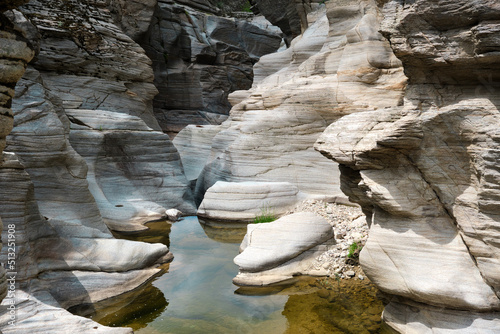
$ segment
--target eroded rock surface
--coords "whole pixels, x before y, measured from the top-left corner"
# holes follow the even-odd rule
[[[231,107],[227,100],[228,94],[236,90],[251,88],[253,78],[252,65],[263,55],[278,50],[282,39],[276,28],[272,29],[270,23],[265,20],[255,21],[236,20],[207,13],[207,9],[200,11],[197,2],[185,1],[163,1],[158,2],[150,28],[141,44],[145,49],[152,60],[155,76],[155,84],[160,93],[154,99],[155,114],[164,132],[174,135],[188,124],[219,124],[226,119]],[[216,9],[209,2],[205,1],[208,8]]]
[[[35,103],[40,103],[45,97],[31,98],[31,92],[20,91],[21,105],[19,120],[23,128],[22,136],[28,136],[44,134],[59,144],[50,147],[42,142],[30,146],[26,150],[34,150],[36,145],[58,166],[53,151],[64,150],[72,151],[65,165],[71,166],[68,180],[55,179],[44,194],[37,190],[37,199],[44,200],[54,199],[54,211],[59,210],[56,203],[66,201],[63,195],[65,189],[76,182],[82,183],[82,175],[86,175],[90,190],[105,221],[112,229],[125,231],[142,229],[146,221],[162,218],[165,209],[178,208],[186,214],[195,213],[190,187],[184,175],[179,155],[167,136],[162,133],[153,113],[152,100],[157,91],[153,84],[153,73],[150,60],[141,47],[115,25],[112,17],[104,3],[88,4],[73,2],[63,5],[41,1],[34,1],[22,8],[41,33],[40,53],[33,65],[39,72],[38,84],[42,85],[47,92],[38,93],[57,97],[58,102],[52,102],[56,112],[42,118],[32,113],[38,109],[31,106]],[[19,156],[28,168],[35,156],[29,153]],[[68,213],[85,214],[89,212],[69,205]],[[63,140],[57,140],[56,133],[70,139],[71,145]],[[88,201],[83,198],[89,191],[82,191],[82,198],[76,202]],[[34,126],[40,127],[38,134],[30,130]],[[140,17],[145,17],[149,7],[145,7]],[[86,164],[78,162],[84,156]],[[52,170],[59,172],[55,166],[51,166]],[[20,145],[14,139],[12,145]],[[76,156],[73,147],[77,150]]]
[[[198,209],[197,215],[204,218],[221,221],[246,222],[253,221],[255,217],[261,215],[280,216],[292,207],[304,197],[294,185],[284,182],[228,182],[218,181],[215,185],[210,188],[205,194],[204,198]]]
[[[233,281],[239,285],[265,285],[285,280],[297,274],[326,274],[325,273],[310,269],[317,255],[328,250],[329,245],[333,244],[334,233],[330,224],[321,217],[309,212],[298,212],[269,223],[249,224],[247,228],[247,233],[240,247],[241,253],[233,260],[239,267],[240,271]]]
[[[305,194],[313,196],[320,194],[331,198],[343,197],[336,176],[324,178],[337,170],[337,165],[322,156],[311,147],[318,137],[330,123],[347,114],[377,108],[383,108],[400,104],[406,80],[402,72],[401,64],[394,56],[387,41],[378,32],[381,16],[373,1],[328,1],[321,11],[309,16],[310,25],[303,35],[296,38],[287,50],[262,57],[255,67],[256,78],[253,88],[246,92],[237,91],[231,95],[233,106],[230,118],[221,125],[221,131],[214,137],[210,157],[197,182],[196,197],[200,202],[204,192],[219,180],[230,182],[256,181],[263,182],[289,182]]]
[[[500,17],[498,3],[491,1],[418,1],[404,5],[397,1],[387,1],[383,9],[386,18],[382,25],[382,33],[389,38],[396,54],[402,61],[409,79],[404,106],[349,115],[332,124],[318,140],[316,148],[341,165],[342,188],[351,200],[361,204],[371,223],[369,240],[361,253],[361,263],[367,275],[383,292],[398,296],[387,307],[384,317],[388,325],[399,332],[410,333],[458,332],[465,333],[476,331],[492,333],[498,330],[500,260],[499,249],[498,174],[496,164],[498,158],[499,99],[493,92],[498,89],[495,71],[500,63],[497,55],[500,45],[495,35]]]
[[[90,331],[120,333],[131,333],[130,329],[111,329],[97,324],[89,319],[73,316],[62,308],[96,302],[138,287],[160,272],[156,264],[170,261],[172,256],[165,245],[135,242],[114,239],[103,221],[86,179],[88,168],[83,158],[69,145],[70,121],[79,121],[64,112],[68,109],[98,109],[98,105],[105,105],[117,113],[135,120],[153,132],[145,123],[160,129],[148,107],[156,90],[152,84],[152,71],[144,52],[114,26],[106,22],[105,7],[96,4],[69,2],[62,4],[33,1],[23,9],[34,22],[41,34],[18,11],[0,14],[2,53],[0,61],[3,75],[0,81],[2,117],[0,121],[1,152],[7,142],[7,149],[18,153],[4,152],[0,160],[0,216],[4,224],[2,235],[4,246],[0,258],[10,272],[8,277],[15,276],[15,293],[7,295],[0,307],[0,327],[3,333],[86,333]],[[34,62],[40,71],[30,68],[16,89],[15,101],[11,102],[15,85],[39,46],[41,50]],[[15,263],[10,262],[12,250],[8,249],[7,241],[15,243]],[[127,56],[122,57],[120,41],[126,44]],[[138,63],[134,70],[130,70],[131,61]],[[52,71],[67,73],[60,78]],[[120,107],[122,97],[129,105]],[[15,305],[14,319],[9,307]],[[4,141],[14,122],[15,128]],[[4,285],[5,277],[2,272],[0,279]]]
[[[303,33],[308,24],[307,19],[307,14],[311,11],[313,6],[315,5],[313,1],[309,0],[255,0],[254,10],[258,10],[262,14],[272,23],[280,28],[285,35],[286,43],[290,44],[291,40]]]
[[[15,93],[14,89],[17,82],[24,74],[27,64],[34,57],[35,52],[33,47],[21,29],[16,29],[15,22],[11,17],[16,15],[11,11],[5,14],[7,10],[15,8],[25,2],[20,0],[3,1],[0,5],[0,45],[3,45],[0,49],[0,165],[6,159],[3,155],[3,151],[6,145],[6,137],[12,129],[13,125],[13,114],[11,109],[12,99]],[[0,267],[0,302],[7,294],[7,289],[6,272],[3,266]],[[2,229],[2,221],[0,217],[0,229]]]

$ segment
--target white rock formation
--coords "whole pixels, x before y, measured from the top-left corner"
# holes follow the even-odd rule
[[[204,218],[220,221],[245,222],[253,221],[254,217],[264,214],[269,214],[277,216],[281,215],[290,209],[304,197],[294,185],[284,182],[228,182],[218,181],[215,185],[210,188],[205,194],[204,198],[198,209],[197,215]]]
[[[113,230],[126,231],[146,229],[143,224],[149,221],[157,220],[165,216],[165,210],[173,205],[189,214],[195,210],[179,155],[167,135],[149,128],[140,118],[120,113],[100,110],[66,109],[66,113],[71,120],[70,143],[85,160],[89,169],[87,176],[90,191],[96,200],[105,223]]]
[[[209,158],[214,136],[220,131],[220,127],[215,125],[188,125],[179,132],[172,141],[180,155],[185,174],[189,182],[195,184],[204,166],[207,162]]]
[[[330,224],[321,217],[309,212],[298,212],[269,223],[249,224],[247,228],[247,233],[240,247],[241,253],[233,260],[239,267],[239,274],[232,280],[237,285],[266,285],[286,280],[298,274],[321,275],[327,273],[311,269],[313,261],[319,254],[328,250],[328,246],[334,243],[334,233]]]
[[[331,198],[343,197],[336,177],[337,165],[319,155],[312,147],[320,133],[332,122],[344,115],[363,110],[393,106],[401,102],[402,93],[406,80],[402,72],[401,64],[393,55],[389,44],[378,32],[380,15],[374,1],[343,1],[341,5],[335,1],[328,1],[322,13],[316,17],[310,16],[310,25],[303,35],[296,38],[287,50],[262,57],[255,67],[255,82],[253,88],[245,94],[239,91],[233,101],[241,101],[232,108],[230,118],[221,125],[221,130],[214,138],[210,157],[197,182],[196,199],[200,202],[207,189],[220,180],[230,182],[254,181],[265,182],[289,182],[308,195],[325,195]]]
[[[382,33],[389,38],[396,54],[402,61],[409,79],[404,106],[349,115],[332,124],[317,141],[316,148],[340,164],[342,188],[352,201],[361,204],[371,226],[368,241],[359,256],[366,275],[382,290],[393,297],[383,316],[387,326],[401,333],[498,333],[500,310],[499,206],[498,199],[498,136],[500,99],[493,92],[498,86],[493,83],[499,78],[500,63],[495,52],[500,50],[500,42],[494,37],[499,28],[500,11],[495,1],[443,1],[431,2],[418,0],[404,5],[397,1],[387,1],[384,6],[385,21],[382,25]]]
[[[152,72],[143,51],[133,45],[131,40],[103,20],[104,7],[80,6],[75,2],[45,4],[36,1],[25,9],[44,35],[36,65],[46,70],[73,71],[58,82],[49,72],[40,73],[31,68],[17,88],[12,113],[10,109],[13,87],[24,71],[26,63],[34,54],[25,38],[37,30],[25,20],[18,26],[11,25],[0,13],[2,36],[10,41],[12,47],[0,49],[10,51],[17,61],[4,62],[5,54],[0,55],[3,68],[0,126],[0,153],[6,141],[8,149],[18,153],[3,152],[0,161],[0,216],[4,224],[2,235],[4,246],[0,254],[0,262],[8,265],[8,277],[15,276],[15,296],[8,294],[0,308],[0,327],[3,333],[87,333],[91,332],[130,333],[130,329],[104,327],[88,319],[74,316],[61,308],[96,302],[139,287],[161,271],[156,265],[172,259],[166,245],[135,242],[114,239],[104,223],[95,201],[88,188],[86,163],[69,144],[70,121],[63,108],[87,108],[94,103],[107,105],[117,113],[120,98],[128,103],[129,112],[144,118],[128,116],[142,124],[149,122],[158,129],[147,107],[155,90],[147,81]],[[6,241],[15,242],[15,263],[9,262],[12,251]],[[121,58],[112,52],[121,50],[125,43],[127,57]],[[42,81],[44,76],[54,84],[52,93]],[[4,23],[11,30],[16,32],[17,37],[4,32]],[[13,113],[15,128],[4,142],[5,137],[11,129]],[[12,304],[16,307],[15,320],[9,308]],[[11,15],[17,20],[24,17],[18,12]],[[99,72],[107,79],[92,77]],[[131,61],[136,61],[136,68],[130,68]],[[5,277],[2,272],[0,277],[4,287]],[[96,23],[87,32],[90,22]],[[14,319],[16,326],[8,324]],[[33,39],[32,44],[36,45],[39,41]],[[82,37],[72,39],[67,36]]]

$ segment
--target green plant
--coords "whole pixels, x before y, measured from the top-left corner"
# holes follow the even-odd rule
[[[359,252],[362,248],[361,244],[358,244],[358,242],[353,242],[349,247],[348,258],[351,258],[358,257]]]
[[[256,216],[254,219],[253,223],[257,224],[260,223],[266,223],[274,221],[278,218],[272,209],[272,208],[266,205],[262,208],[261,209],[261,214]]]
[[[243,5],[241,10],[244,12],[252,12],[251,7],[251,5],[249,1],[246,1],[244,5]]]

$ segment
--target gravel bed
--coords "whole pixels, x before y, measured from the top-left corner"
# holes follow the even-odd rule
[[[297,212],[313,212],[323,217],[332,225],[335,235],[335,244],[329,247],[329,250],[317,257],[314,265],[315,269],[325,269],[330,277],[336,277],[346,279],[350,278],[359,279],[366,279],[357,260],[358,251],[354,252],[354,256],[350,258],[348,256],[350,246],[355,242],[362,247],[365,243],[367,239],[369,229],[364,215],[359,207],[326,202],[318,200],[307,200],[293,207],[293,209],[286,214]]]

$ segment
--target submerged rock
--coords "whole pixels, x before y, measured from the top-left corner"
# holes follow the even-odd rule
[[[330,224],[322,218],[312,213],[302,212],[289,215],[269,223],[248,224],[247,233],[240,247],[241,253],[233,260],[239,267],[239,272],[232,282],[238,285],[266,285],[286,280],[298,274],[323,275],[327,273],[311,269],[312,264],[319,253],[327,251],[329,246],[334,243],[334,233]]]

